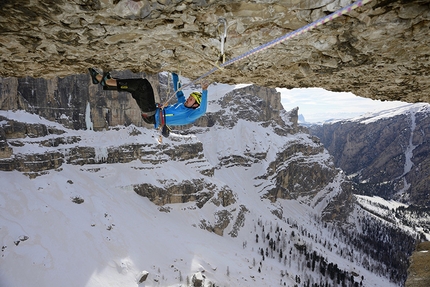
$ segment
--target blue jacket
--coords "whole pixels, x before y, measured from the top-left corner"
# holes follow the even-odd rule
[[[178,100],[176,104],[170,105],[164,108],[165,116],[165,124],[169,126],[174,126],[191,124],[200,117],[206,113],[207,107],[207,90],[202,90],[202,99],[199,107],[195,109],[185,107],[184,104],[186,99],[182,91],[176,93],[177,100]],[[157,109],[155,116],[155,128],[158,128],[161,122],[160,115],[160,109]],[[178,76],[172,72],[172,77],[175,93],[178,89]]]

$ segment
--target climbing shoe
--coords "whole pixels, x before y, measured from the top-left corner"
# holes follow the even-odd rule
[[[107,86],[106,81],[106,80],[111,79],[110,73],[109,72],[105,72],[107,73],[104,73],[101,81],[100,82],[101,85],[103,86]]]
[[[166,125],[165,124],[162,128],[162,135],[167,138],[168,136],[169,138],[170,131],[169,127]]]
[[[97,79],[97,75],[99,75],[98,71],[97,71],[93,68],[88,68],[89,72],[91,76],[92,82],[93,84],[97,84],[100,82]]]
[[[150,114],[142,113],[142,118],[145,123],[150,124],[155,124],[155,116],[154,114]]]

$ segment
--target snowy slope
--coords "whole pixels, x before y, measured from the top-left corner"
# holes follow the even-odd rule
[[[289,268],[277,260],[265,261],[262,274],[258,272],[252,261],[259,258],[257,250],[259,245],[254,242],[256,234],[262,234],[256,228],[257,220],[284,228],[287,235],[291,233],[289,225],[273,216],[270,211],[272,207],[268,202],[262,203],[258,196],[249,191],[244,173],[238,169],[222,171],[218,176],[228,180],[228,184],[241,196],[240,200],[250,211],[246,224],[239,237],[219,236],[201,229],[197,225],[202,218],[209,219],[215,206],[207,206],[203,210],[197,209],[194,203],[170,205],[170,212],[161,212],[147,199],[139,196],[130,188],[121,184],[133,182],[143,174],[138,168],[143,164],[136,162],[128,164],[98,165],[85,167],[64,165],[62,171],[50,173],[32,180],[17,172],[1,172],[3,186],[0,199],[2,226],[0,231],[2,243],[1,286],[135,286],[141,271],[147,270],[150,274],[147,286],[185,286],[188,277],[199,271],[205,271],[204,275],[219,286],[277,286],[281,279],[281,269],[293,274],[300,273],[297,261]],[[291,222],[308,223],[312,230],[311,208],[296,201],[285,201],[281,203]],[[367,280],[365,286],[393,286],[383,279],[338,258],[331,258],[341,265],[364,275]],[[289,287],[293,285],[293,278],[282,277]],[[177,168],[183,167],[173,165],[165,168],[177,173]],[[83,199],[84,203],[78,204],[73,202],[75,198]],[[328,251],[319,246],[324,253]],[[18,242],[27,237],[26,241]],[[101,168],[96,172],[91,170]]]
[[[305,245],[307,250],[324,257],[327,262],[332,262],[365,286],[398,286],[383,275],[364,267],[354,256],[366,258],[365,254],[345,255],[350,246],[336,234],[334,225],[320,223],[319,215],[326,203],[339,192],[343,179],[341,174],[313,199],[282,200],[272,203],[255,190],[265,182],[255,177],[265,171],[280,149],[292,142],[301,141],[312,145],[312,139],[301,133],[284,137],[277,135],[272,128],[241,120],[231,130],[216,125],[205,132],[193,127],[196,134],[186,136],[175,134],[164,140],[165,144],[173,146],[188,142],[203,142],[205,159],[197,164],[185,161],[171,161],[154,165],[138,160],[123,164],[63,165],[31,180],[18,171],[0,172],[0,238],[2,246],[0,261],[0,286],[189,286],[194,275],[205,277],[204,286],[273,286],[303,286],[307,283],[333,282],[317,268],[311,271],[309,260],[300,248]],[[217,186],[228,186],[236,195],[236,204],[224,207],[209,202],[200,209],[192,202],[158,207],[147,199],[136,194],[133,189],[134,184],[148,183],[162,187],[160,180],[182,181],[202,177],[196,165],[216,167],[214,177],[205,176],[205,180]],[[66,130],[68,134],[81,137],[79,145],[98,147],[97,157],[104,158],[107,147],[146,142],[157,146],[158,133],[152,130],[130,126],[99,132]],[[237,223],[240,228],[237,235],[231,236],[235,222],[231,222],[221,237],[202,228],[202,222],[216,222],[218,210],[226,209],[236,216],[241,210],[245,213],[244,221]],[[247,167],[219,165],[219,159],[236,154],[245,154],[248,150],[267,152],[267,159]],[[23,112],[0,111],[0,115],[26,122],[38,122],[53,126],[57,124]],[[33,139],[26,138],[27,144],[13,149],[15,154],[42,152],[52,149],[32,144]],[[213,100],[236,87],[226,85],[217,85]],[[308,161],[328,161],[329,155],[325,152]],[[143,271],[149,272],[149,277],[144,283],[138,284]],[[273,214],[275,210],[283,210],[282,220]],[[208,111],[215,112],[219,108],[212,102]],[[137,129],[141,134],[130,134]],[[277,247],[271,248],[274,241]]]
[[[370,197],[361,195],[355,195],[358,201],[359,205],[373,214],[395,224],[397,226],[410,233],[415,233],[419,232],[424,235],[424,240],[426,241],[430,240],[430,216],[426,208],[422,208],[423,210],[419,208],[409,207],[408,205],[392,200],[386,200],[380,197],[374,196]]]
[[[333,123],[341,121],[352,121],[367,124],[378,121],[378,120],[390,118],[394,117],[398,115],[410,114],[414,114],[418,112],[424,112],[430,110],[430,104],[426,103],[417,103],[413,104],[406,104],[402,106],[376,112],[370,112],[357,117],[345,120],[346,119],[340,119],[331,121],[327,121],[324,123]]]

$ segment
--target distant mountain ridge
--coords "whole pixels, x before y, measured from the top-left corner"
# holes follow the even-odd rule
[[[430,106],[426,104],[410,104],[403,107],[373,114],[369,114],[349,120],[336,121],[318,126],[314,125],[310,129],[311,133],[320,138],[322,142],[334,159],[336,166],[342,168],[356,185],[356,190],[366,195],[376,195],[389,199],[394,199],[414,205],[430,207],[430,198],[428,194],[430,183]]]

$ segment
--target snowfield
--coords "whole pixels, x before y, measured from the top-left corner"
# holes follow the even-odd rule
[[[252,260],[259,260],[258,246],[254,239],[259,232],[257,221],[262,221],[267,226],[281,226],[289,237],[292,227],[272,215],[270,202],[264,202],[248,188],[244,174],[238,169],[222,171],[217,177],[226,178],[250,211],[238,237],[220,236],[202,229],[198,225],[202,219],[211,220],[213,211],[218,207],[211,205],[198,210],[194,203],[167,205],[169,212],[164,212],[148,200],[136,194],[130,184],[137,181],[151,182],[150,178],[159,175],[138,168],[144,167],[139,161],[128,164],[76,166],[64,164],[61,171],[53,171],[32,180],[18,172],[1,172],[2,189],[0,199],[2,225],[0,231],[3,248],[1,259],[0,286],[136,286],[142,271],[149,271],[149,278],[143,286],[186,286],[196,272],[203,272],[207,282],[212,281],[218,286],[279,286],[281,281],[290,286],[294,286],[294,278],[280,276],[282,269],[291,274],[300,274],[298,262],[286,266],[277,260],[265,260],[261,273]],[[311,217],[312,208],[293,200],[279,202],[289,219],[305,226],[316,233],[319,228],[315,227]],[[358,273],[366,278],[364,286],[396,286],[384,279],[339,258],[329,258],[338,261],[338,265]],[[178,173],[183,167],[176,163],[163,167],[165,173]],[[74,203],[75,199],[83,199],[83,204]],[[318,246],[319,252],[329,253],[325,249]]]

